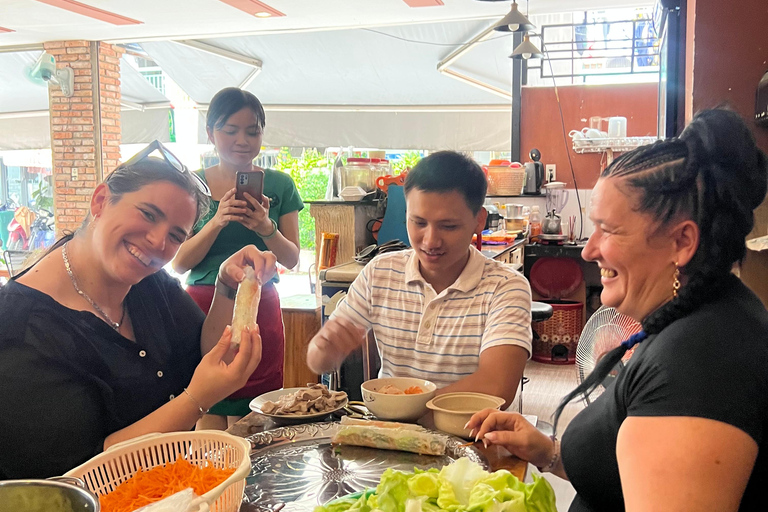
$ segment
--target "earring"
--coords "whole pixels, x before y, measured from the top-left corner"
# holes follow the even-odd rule
[[[677,261],[676,263],[675,261],[675,268],[673,286],[673,298],[677,298],[678,294],[678,293],[679,288],[680,290],[681,284],[679,280],[680,272]]]

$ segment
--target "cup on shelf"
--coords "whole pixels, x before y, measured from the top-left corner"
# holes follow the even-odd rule
[[[600,130],[591,128],[590,129],[586,129],[585,133],[585,137],[589,139],[594,139],[605,138],[605,135],[602,135],[606,132],[601,132]]]
[[[610,117],[608,123],[608,136],[612,138],[625,138],[627,135],[627,121],[626,117]]]
[[[576,130],[571,130],[568,135],[575,141],[577,140],[581,140],[584,138],[584,134],[582,131]]]

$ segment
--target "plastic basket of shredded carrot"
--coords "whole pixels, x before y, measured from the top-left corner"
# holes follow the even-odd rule
[[[132,512],[142,507],[161,500],[190,487],[208,503],[212,512],[235,512],[240,508],[245,486],[245,478],[250,471],[250,441],[219,431],[196,431],[146,435],[114,446],[66,474],[83,480],[88,488],[100,497],[101,512]]]

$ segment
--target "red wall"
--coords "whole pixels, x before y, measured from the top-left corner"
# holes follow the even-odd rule
[[[723,2],[714,0],[688,1],[695,12],[695,19],[689,11],[689,25],[694,27],[692,79],[692,112],[725,104],[739,112],[747,119],[762,150],[768,152],[768,128],[756,126],[753,120],[757,84],[768,68],[768,0],[755,0],[738,2],[738,7],[728,15],[723,15]],[[756,210],[756,226],[748,238],[766,235],[768,228],[768,200]]]
[[[604,166],[605,154],[577,154],[573,151],[571,137],[567,137],[567,149],[563,139],[560,116],[554,89],[550,87],[524,87],[522,91],[521,122],[521,159],[528,162],[528,153],[533,147],[541,150],[543,164],[556,163],[557,180],[566,182],[568,188],[574,188],[568,160],[570,154],[579,189],[592,188]],[[588,126],[590,116],[622,116],[627,118],[627,136],[655,136],[657,132],[657,117],[658,83],[643,84],[562,86],[558,88],[566,132]],[[603,131],[607,130],[607,123],[603,123]]]
[[[723,3],[719,0],[695,0],[693,83],[693,112],[725,103],[740,112],[749,122],[761,148],[768,153],[768,129],[758,127],[753,123],[756,89],[759,81],[768,68],[768,1],[763,0],[740,2],[731,15],[723,16]]]

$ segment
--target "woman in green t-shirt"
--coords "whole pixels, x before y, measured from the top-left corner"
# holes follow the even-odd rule
[[[174,270],[181,273],[191,270],[187,280],[188,292],[203,311],[207,311],[216,291],[227,294],[227,290],[219,290],[215,285],[219,265],[228,257],[246,245],[253,244],[261,250],[274,253],[279,263],[288,269],[297,265],[299,257],[299,236],[298,213],[304,206],[289,174],[269,169],[260,169],[252,164],[261,148],[265,119],[263,107],[253,94],[237,88],[227,88],[218,92],[210,103],[206,124],[208,136],[216,148],[221,162],[198,172],[211,189],[211,209],[195,227],[194,235],[182,245],[173,263]],[[279,298],[273,280],[263,286],[257,321],[262,339],[263,351],[261,362],[245,387],[217,405],[198,424],[198,428],[226,429],[228,425],[248,413],[250,400],[265,392],[281,388],[283,379],[284,335]],[[235,199],[235,183],[237,171],[264,171],[263,201],[246,195],[247,202]]]

